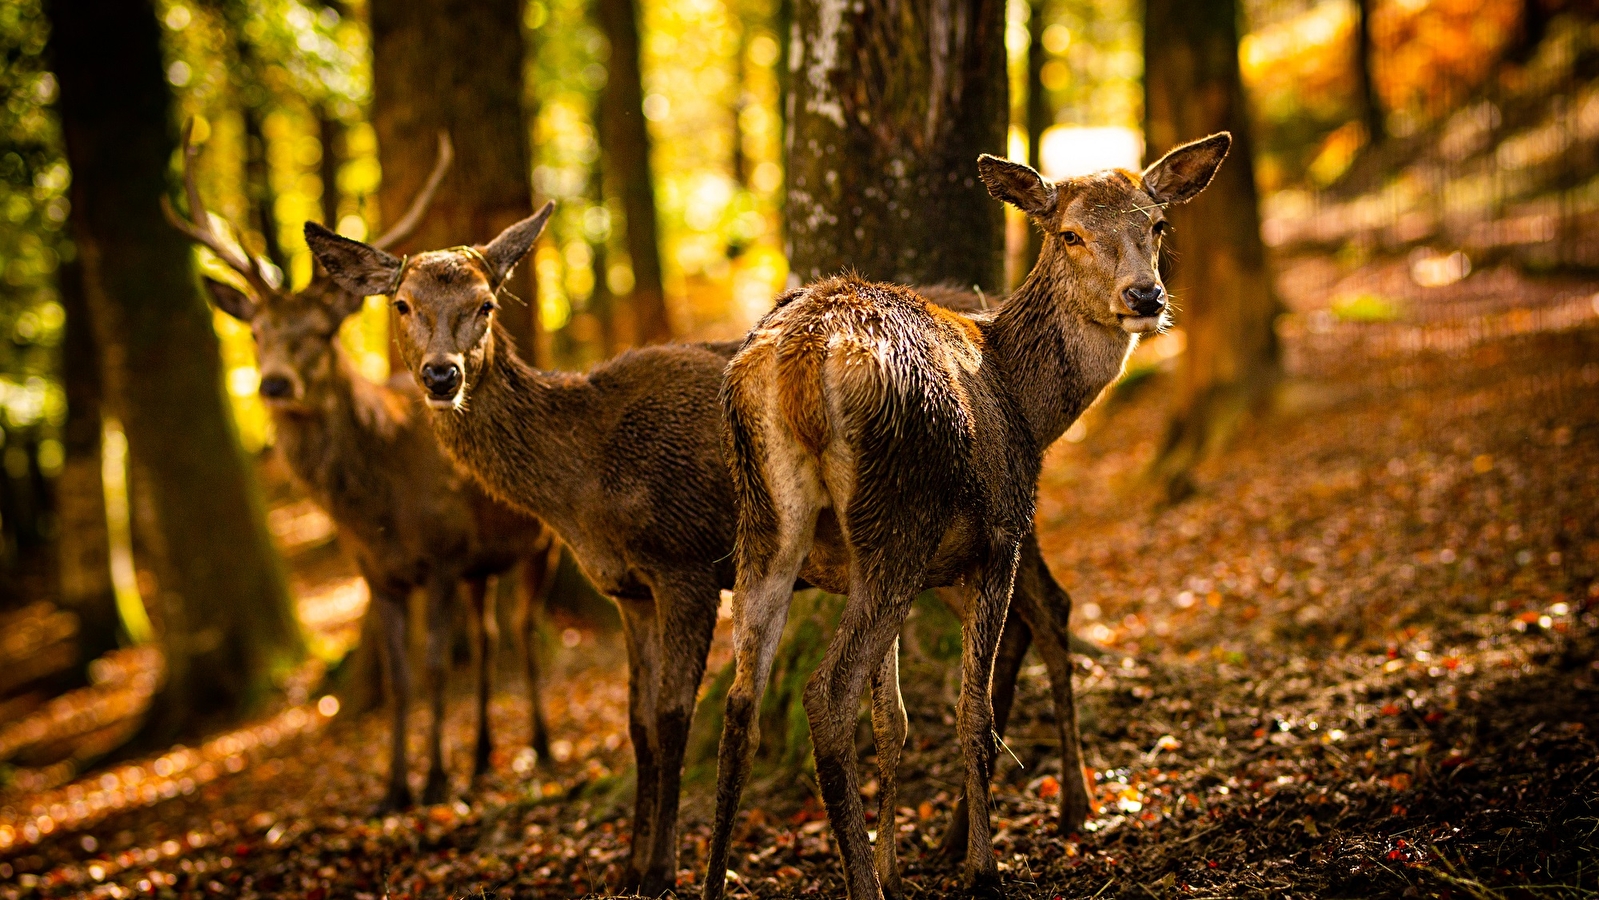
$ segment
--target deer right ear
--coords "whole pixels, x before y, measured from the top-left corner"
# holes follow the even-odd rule
[[[978,160],[979,174],[989,193],[995,198],[1011,204],[1029,215],[1042,218],[1054,211],[1058,196],[1057,189],[1029,166],[983,153]]]
[[[212,303],[223,312],[234,318],[247,323],[253,319],[257,307],[248,294],[231,285],[205,275],[201,281]]]
[[[503,282],[526,255],[544,229],[555,207],[554,201],[549,201],[535,214],[507,228],[485,247],[482,252],[485,259],[493,269],[496,282]]]
[[[374,247],[342,236],[317,223],[308,221],[303,228],[307,245],[335,283],[358,297],[390,293],[398,286],[394,283],[400,273],[402,260]]]

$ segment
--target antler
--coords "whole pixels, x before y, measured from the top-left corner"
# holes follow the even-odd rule
[[[432,201],[437,190],[453,162],[453,146],[447,132],[442,130],[438,134],[438,160],[422,190],[413,200],[405,215],[386,232],[370,244],[374,247],[383,250],[401,242],[411,235],[420,223]]]
[[[162,210],[171,225],[190,239],[208,248],[225,264],[246,279],[250,287],[262,301],[276,293],[278,288],[267,275],[259,260],[218,235],[212,228],[210,216],[201,199],[195,177],[193,163],[198,151],[192,144],[193,118],[185,123],[182,134],[183,179],[189,210],[189,220],[180,217],[167,196],[160,197]]]

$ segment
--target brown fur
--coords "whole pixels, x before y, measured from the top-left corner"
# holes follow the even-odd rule
[[[857,781],[852,729],[861,691],[872,681],[875,721],[893,710],[886,697],[887,665],[912,598],[925,588],[960,585],[968,589],[956,731],[967,766],[967,878],[975,889],[997,889],[998,868],[989,838],[988,783],[995,745],[991,682],[1022,548],[1029,546],[1035,487],[1044,452],[1118,374],[1138,335],[1164,324],[1165,300],[1156,269],[1163,204],[1188,199],[1206,186],[1231,141],[1221,134],[1173,151],[1136,180],[1112,171],[1052,185],[1026,166],[984,156],[978,168],[992,195],[1023,208],[1045,232],[1040,262],[1000,310],[961,317],[939,308],[912,289],[865,282],[852,276],[823,280],[791,296],[759,323],[729,366],[723,401],[740,511],[734,613],[735,671],[720,750],[717,806],[704,897],[715,900],[722,892],[730,833],[754,743],[752,712],[765,688],[796,576],[849,596],[840,623],[804,693],[820,787],[839,844],[849,896],[869,900],[900,891],[893,841],[868,841]],[[886,815],[878,833],[894,834]]]

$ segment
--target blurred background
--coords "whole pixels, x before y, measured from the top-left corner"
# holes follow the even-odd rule
[[[309,219],[365,239],[394,221],[433,166],[439,129],[453,136],[458,159],[411,250],[483,241],[548,197],[558,211],[516,283],[506,318],[525,354],[547,368],[584,369],[632,345],[739,337],[789,281],[794,237],[785,232],[791,58],[805,36],[791,0],[508,0],[439,4],[418,0],[161,0],[115,4],[6,0],[0,21],[0,617],[0,790],[40,790],[64,783],[148,725],[145,714],[176,678],[212,682],[205,654],[245,646],[250,670],[225,684],[193,689],[161,717],[161,739],[262,709],[268,694],[302,704],[356,641],[366,590],[337,551],[331,521],[293,486],[273,448],[248,326],[209,310],[197,329],[178,324],[200,301],[118,311],[117,286],[163,279],[181,293],[194,279],[131,266],[105,276],[120,251],[152,261],[190,253],[143,200],[137,215],[118,216],[115,203],[177,193],[177,128],[192,118],[201,193],[247,247],[298,287],[312,276],[300,226]],[[1295,336],[1400,318],[1407,298],[1491,271],[1501,278],[1588,278],[1599,264],[1599,8],[1587,0],[1099,0],[1010,0],[1004,11],[1010,155],[1058,178],[1114,166],[1137,168],[1175,144],[1227,125],[1241,136],[1214,219],[1180,223],[1174,293],[1215,299],[1221,322],[1197,307],[1140,350],[1129,377],[1164,371],[1178,379],[1148,470],[1156,493],[1177,502],[1196,490],[1192,472],[1230,428],[1230,409],[1293,359]],[[209,471],[198,492],[229,484],[254,524],[160,522],[155,496],[176,497],[196,454]],[[386,306],[373,297],[339,335],[368,378],[386,378],[391,367]],[[145,105],[91,116],[102,52],[163,75],[141,90]],[[607,613],[567,563],[555,599],[557,632],[572,646]],[[164,577],[196,559],[249,588],[188,606],[165,595]],[[1037,253],[1036,237],[1013,211],[1004,228],[1004,274],[979,280],[996,297],[1015,285]],[[202,612],[269,607],[303,625],[304,640],[273,625],[274,614]],[[67,146],[88,120],[124,122],[114,134],[82,132],[76,169]],[[84,25],[111,7],[120,18],[114,42]],[[128,409],[148,423],[144,448],[121,424]],[[1230,268],[1188,262],[1232,253]]]

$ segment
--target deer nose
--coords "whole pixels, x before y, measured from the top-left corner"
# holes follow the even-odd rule
[[[1154,316],[1160,313],[1165,306],[1165,294],[1162,286],[1158,284],[1143,284],[1126,288],[1123,292],[1123,296],[1130,310],[1140,317]]]
[[[435,363],[429,362],[421,366],[421,381],[428,392],[437,398],[449,398],[455,394],[461,384],[461,371],[458,365],[453,362]]]
[[[270,399],[286,399],[292,395],[292,384],[287,377],[280,375],[270,375],[262,378],[259,387],[260,396]]]

